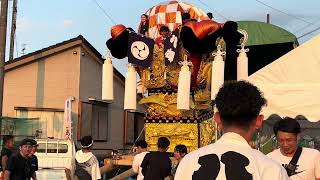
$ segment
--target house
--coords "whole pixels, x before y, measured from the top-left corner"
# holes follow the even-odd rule
[[[52,137],[57,138],[64,138],[63,130],[64,128],[64,112],[65,102],[68,98],[72,98],[72,128],[73,138],[77,140],[86,135],[92,135],[96,142],[94,148],[97,154],[105,154],[106,150],[117,149],[126,149],[128,144],[133,143],[143,128],[143,113],[131,113],[123,110],[125,77],[114,68],[114,100],[111,104],[101,100],[102,88],[102,67],[104,60],[99,52],[82,36],[74,38],[28,54],[5,63],[4,91],[3,110],[3,116],[27,118],[39,118],[39,125],[38,129],[41,133],[40,138]]]

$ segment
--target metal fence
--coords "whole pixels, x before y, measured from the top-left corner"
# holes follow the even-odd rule
[[[0,138],[1,136],[0,142],[2,146],[2,140],[4,135],[13,135],[15,138],[15,144],[18,144],[22,139],[27,138],[35,138],[40,137],[42,132],[40,128],[40,123],[38,118],[24,118],[4,117],[0,117]]]

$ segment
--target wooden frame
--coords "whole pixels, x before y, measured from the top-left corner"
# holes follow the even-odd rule
[[[77,140],[80,140],[83,132],[81,132],[82,126],[83,116],[82,118],[83,104],[88,104],[92,106],[90,106],[89,115],[89,122],[91,130],[90,131],[91,136],[92,136],[93,128],[93,124],[92,126],[93,120],[93,107],[94,105],[101,106],[103,105],[100,103],[96,103],[92,101],[87,102],[85,101],[79,101],[79,116],[77,130],[78,134],[77,135]],[[106,135],[105,140],[97,140],[93,138],[95,142],[107,142],[108,140],[108,135],[107,137]],[[107,116],[107,122],[108,120],[108,114]],[[98,133],[99,135],[99,131],[98,129]],[[106,108],[108,107],[107,105]],[[108,126],[108,121],[107,124]],[[98,126],[99,128],[99,123]],[[108,131],[108,128],[107,129]]]
[[[134,130],[134,140],[133,142],[129,142],[128,137],[128,113],[132,113],[134,114],[134,118],[137,114],[142,114],[144,117],[145,113],[139,112],[131,112],[127,110],[124,110],[124,116],[123,120],[124,118],[123,129],[123,143],[126,145],[132,145],[136,142],[135,141],[138,137],[138,135],[136,135],[136,127],[138,122],[134,121],[136,122],[132,123],[134,124],[133,132]],[[135,120],[135,118],[133,119]]]

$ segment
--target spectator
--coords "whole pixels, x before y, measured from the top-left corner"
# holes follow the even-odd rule
[[[144,175],[144,180],[162,180],[167,177],[170,176],[171,172],[171,161],[168,154],[165,152],[168,150],[170,143],[169,139],[165,137],[160,137],[157,142],[158,150],[157,152],[151,152],[147,154],[146,154],[141,165],[142,171],[143,177]]]
[[[9,160],[5,171],[4,180],[26,180],[30,174],[31,170],[31,165],[29,160],[28,159],[29,156],[31,152],[31,145],[32,145],[29,139],[23,139],[20,144],[18,153],[11,156]]]
[[[160,36],[158,37],[157,38],[155,41],[156,44],[160,46],[161,45],[163,44],[164,40],[170,36],[170,32],[168,27],[166,26],[162,26],[160,29]]]
[[[136,155],[135,156],[133,161],[132,168],[135,173],[138,173],[137,180],[143,180],[144,178],[144,177],[141,170],[143,169],[140,167],[145,156],[148,153],[147,148],[148,145],[146,141],[144,140],[138,140],[135,145],[137,148],[137,150],[138,154]]]
[[[190,21],[191,17],[189,13],[183,13],[182,16],[182,24],[183,26],[186,22]]]
[[[138,30],[139,34],[141,34],[145,36],[148,36],[149,25],[148,16],[149,15],[143,14],[141,15],[141,19]]]
[[[208,12],[207,15],[210,19],[213,19],[213,14],[210,12]]]
[[[1,151],[1,168],[2,172],[1,177],[3,177],[3,173],[6,168],[9,158],[11,157],[14,145],[14,137],[11,135],[5,135],[3,138],[3,147]]]
[[[257,180],[287,180],[288,178],[284,168],[278,163],[272,160],[257,150],[251,148],[249,144],[256,130],[261,127],[264,115],[260,115],[261,108],[267,103],[259,90],[253,85],[244,81],[235,82],[225,83],[216,96],[215,100],[215,104],[218,110],[214,115],[215,120],[224,133],[222,137],[215,143],[201,148],[188,154],[182,159],[176,172],[175,179],[180,180],[203,179],[215,179],[224,180],[228,179]]]
[[[76,164],[75,174],[78,178],[80,180],[94,180],[101,179],[100,169],[99,168],[99,164],[97,158],[92,154],[91,149],[93,145],[93,140],[91,136],[85,136],[81,138],[81,148],[82,150],[77,151],[75,156]]]
[[[36,175],[36,171],[38,171],[38,160],[36,155],[34,155],[37,151],[38,145],[37,141],[36,141],[32,139],[30,141],[32,146],[31,151],[31,153],[29,155],[29,159],[31,167],[31,169],[30,173],[29,178],[33,178],[31,179],[35,180],[37,179]]]
[[[300,137],[301,129],[300,125],[296,120],[292,118],[287,117],[275,123],[274,128],[274,132],[277,138],[280,148],[275,150],[268,154],[269,157],[278,162],[282,164],[286,168],[287,173],[291,180],[301,179],[310,180],[320,180],[320,153],[318,150],[307,148],[303,148],[298,146],[298,141]]]
[[[182,159],[187,153],[187,147],[184,145],[180,145],[182,144],[178,145],[177,145],[174,150],[174,157],[176,161],[176,163],[173,163],[171,174],[173,178],[174,177],[177,169],[179,165],[179,164]]]

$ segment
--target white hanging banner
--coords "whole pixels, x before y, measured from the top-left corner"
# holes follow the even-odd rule
[[[105,100],[110,101],[114,100],[113,83],[113,68],[112,61],[110,57],[107,57],[105,61],[104,60],[102,75],[102,100]]]
[[[224,75],[225,63],[223,59],[223,57],[226,53],[223,51],[221,51],[221,47],[222,46],[218,45],[217,50],[217,52],[213,54],[215,56],[213,61],[212,64],[212,74],[211,81],[212,79],[211,86],[211,100],[214,100],[221,86],[223,85],[224,81]]]
[[[188,66],[191,65],[191,62],[188,62],[186,56],[185,57],[185,61],[178,63],[182,65],[179,75],[178,83],[177,102],[177,109],[184,110],[189,110],[190,108],[190,93],[191,77],[191,73]]]
[[[238,30],[242,35],[243,33],[243,39],[241,45],[241,49],[237,49],[237,51],[239,54],[238,58],[237,59],[237,81],[243,80],[247,80],[248,78],[248,58],[246,53],[250,50],[249,49],[245,49],[245,43],[246,43],[248,39],[248,35],[246,31],[244,30]]]
[[[68,98],[65,102],[64,115],[64,131],[65,139],[72,139],[72,102],[73,98],[72,97]]]
[[[136,105],[137,87],[136,72],[135,68],[132,64],[128,64],[125,83],[125,88],[124,105],[124,109],[127,110],[136,110]]]
[[[247,80],[248,78],[248,58],[246,52],[248,52],[248,49],[244,49],[244,45],[240,50],[238,48],[237,52],[239,52],[239,56],[237,58],[237,79],[238,81],[243,80]]]

